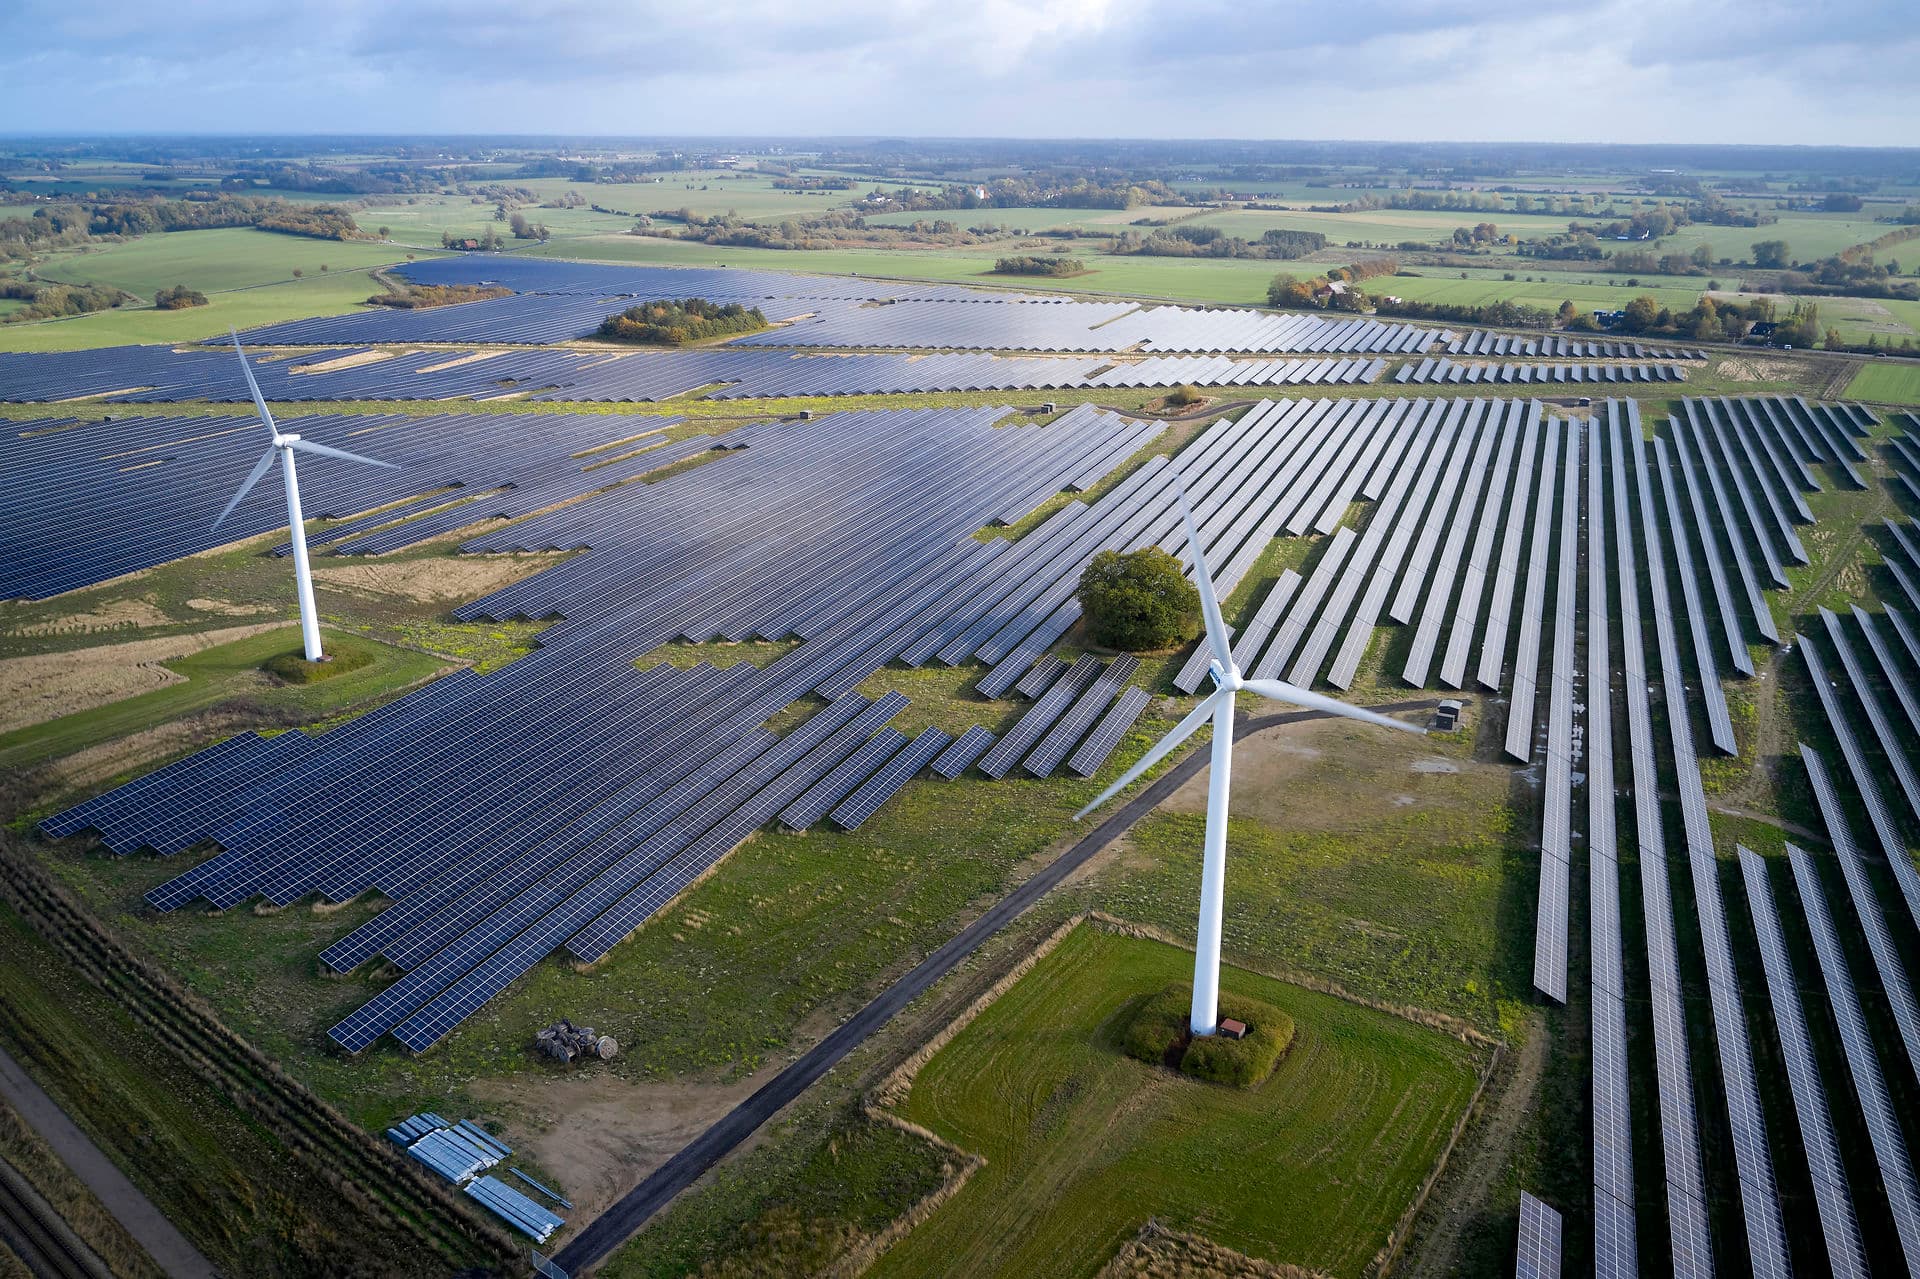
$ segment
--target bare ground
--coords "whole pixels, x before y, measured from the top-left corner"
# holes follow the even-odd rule
[[[1345,829],[1366,815],[1385,815],[1397,809],[1452,805],[1465,802],[1456,775],[1478,776],[1503,788],[1511,771],[1503,765],[1478,762],[1455,753],[1443,755],[1417,737],[1388,734],[1335,721],[1321,720],[1287,726],[1240,740],[1234,749],[1233,800],[1235,815],[1285,829]],[[1205,812],[1209,772],[1201,771],[1165,802],[1163,811],[1195,813]]]
[[[1097,1279],[1316,1279],[1320,1273],[1289,1264],[1277,1264],[1251,1257],[1195,1235],[1169,1230],[1150,1219],[1135,1238],[1129,1240],[1101,1271]]]
[[[317,586],[364,594],[377,594],[424,603],[471,600],[499,590],[556,561],[555,556],[536,554],[490,554],[482,555],[452,555],[432,558],[322,565],[312,569]]]
[[[0,732],[6,732],[106,704],[185,680],[160,663],[284,625],[278,621],[59,652],[0,659]]]
[[[1438,1279],[1453,1273],[1462,1237],[1467,1227],[1482,1213],[1513,1160],[1527,1120],[1535,1104],[1547,1059],[1547,1031],[1544,1017],[1533,1012],[1524,1042],[1509,1057],[1505,1080],[1496,1080],[1489,1088],[1479,1120],[1469,1129],[1420,1217],[1405,1273],[1408,1279]]]
[[[516,1120],[538,1130],[536,1135],[521,1137],[517,1145],[555,1177],[573,1204],[572,1219],[589,1221],[754,1091],[762,1080],[756,1077],[725,1084],[629,1082],[599,1070],[560,1078],[516,1076],[474,1083],[475,1100],[513,1110]]]
[[[151,597],[137,597],[104,604],[86,612],[65,615],[51,620],[23,627],[12,633],[22,636],[36,637],[79,629],[86,630],[126,626],[143,627],[171,624],[172,620]]]

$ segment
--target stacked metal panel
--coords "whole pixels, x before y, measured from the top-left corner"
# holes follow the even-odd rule
[[[1521,1194],[1515,1279],[1558,1279],[1561,1272],[1562,1235],[1561,1214],[1524,1190]]]
[[[466,1194],[538,1243],[545,1243],[557,1229],[566,1224],[565,1220],[530,1198],[492,1176],[482,1176],[465,1186]]]

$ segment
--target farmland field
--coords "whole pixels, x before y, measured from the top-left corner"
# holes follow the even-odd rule
[[[1920,405],[1920,365],[1903,360],[1864,364],[1849,382],[1846,393],[1849,397],[1879,402],[1912,405]]]
[[[70,252],[51,257],[37,269],[48,280],[118,287],[148,300],[159,289],[183,283],[206,294],[294,280],[294,270],[316,277],[323,265],[334,271],[358,270],[400,261],[405,253],[393,246],[370,241],[329,241],[241,227],[152,234],[85,252]]]
[[[1124,230],[1140,219],[1185,220],[1205,211],[1179,206],[1142,205],[1124,209],[1086,209],[1042,207],[1004,207],[867,214],[864,221],[873,226],[906,226],[921,220],[951,220],[964,227],[989,224],[1016,228],[1031,232],[1069,228],[1081,228],[1112,232]]]
[[[0,326],[0,351],[45,351],[88,349],[126,344],[192,342],[225,335],[229,327],[241,329],[286,320],[343,313],[363,307],[367,297],[383,289],[369,270],[337,271],[286,282],[208,294],[209,305],[174,311],[159,311],[150,306],[131,306],[69,318]]]
[[[877,1278],[942,1274],[1091,1276],[1149,1215],[1255,1256],[1346,1276],[1359,1275],[1432,1165],[1475,1084],[1470,1052],[1457,1041],[1378,1012],[1238,969],[1222,970],[1223,989],[1271,1003],[1296,1019],[1296,1041],[1272,1077],[1247,1092],[1195,1081],[1124,1056],[1117,1043],[1127,1019],[1143,999],[1192,972],[1189,952],[1083,925],[935,1056],[914,1081],[903,1115],[988,1160],[963,1189],[891,1250],[871,1272]]]

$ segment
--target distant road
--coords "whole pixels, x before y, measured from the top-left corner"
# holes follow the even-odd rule
[[[171,1279],[211,1279],[217,1272],[213,1266],[91,1140],[11,1056],[0,1049],[0,1095],[90,1190]]]
[[[553,1258],[568,1274],[578,1274],[606,1258],[671,1201],[881,1027],[995,933],[1096,855],[1208,764],[1209,752],[1195,750],[1066,852],[1006,896],[668,1160],[591,1223]],[[1297,711],[1236,720],[1235,741],[1277,726],[1329,717],[1322,711]],[[1434,708],[1438,699],[1420,699],[1375,706],[1370,709],[1393,712]]]

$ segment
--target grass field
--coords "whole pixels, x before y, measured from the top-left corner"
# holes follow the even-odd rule
[[[356,221],[370,232],[386,226],[394,244],[413,249],[438,249],[443,231],[478,237],[490,229],[509,237],[510,226],[495,219],[496,205],[482,198],[453,195],[422,194],[402,197],[385,197],[391,203],[376,203],[356,211]],[[596,212],[589,208],[543,208],[522,206],[517,210],[531,222],[545,224],[554,240],[594,234],[617,234],[631,227],[633,219],[621,214]],[[584,187],[585,198],[594,199],[595,186]],[[526,247],[527,242],[508,240],[511,247]]]
[[[164,666],[185,679],[152,691],[0,735],[0,769],[23,769],[207,709],[227,699],[243,697],[306,722],[323,719],[336,711],[427,678],[446,664],[435,656],[355,637],[351,641],[376,655],[372,664],[308,686],[283,685],[259,669],[266,659],[300,647],[298,627],[268,631],[167,662]],[[326,642],[336,645],[342,637],[333,631]]]
[[[1554,312],[1563,300],[1572,300],[1581,311],[1621,309],[1634,297],[1647,293],[1662,305],[1679,311],[1693,308],[1708,282],[1677,277],[1614,277],[1600,272],[1575,274],[1528,271],[1522,262],[1509,269],[1451,269],[1435,267],[1406,268],[1410,273],[1368,282],[1373,290],[1417,301],[1464,305],[1484,305],[1497,301],[1510,301]],[[1508,273],[1523,277],[1514,281],[1502,278]],[[1639,285],[1629,286],[1628,278],[1639,278]]]
[[[846,206],[868,189],[816,192],[779,190],[772,186],[773,178],[748,171],[691,170],[662,172],[663,182],[579,184],[564,178],[512,179],[506,184],[531,190],[545,200],[576,192],[590,203],[635,214],[688,209],[701,217],[732,212],[749,221],[768,221],[815,216],[829,209]],[[542,215],[531,209],[525,211],[531,220],[540,221]]]
[[[90,349],[127,344],[192,342],[225,335],[230,327],[239,329],[313,316],[339,314],[364,307],[366,297],[384,290],[368,270],[336,270],[324,275],[209,295],[209,305],[174,311],[159,311],[149,305],[123,308],[63,319],[0,326],[0,351],[48,351]],[[398,255],[389,247],[388,260]]]
[[[1191,974],[1190,952],[1081,926],[931,1060],[913,1084],[903,1115],[988,1160],[957,1196],[905,1237],[869,1273],[875,1276],[1091,1276],[1149,1215],[1263,1259],[1291,1262],[1342,1276],[1359,1276],[1433,1164],[1475,1085],[1470,1052],[1459,1042],[1384,1014],[1237,969],[1223,970],[1223,988],[1278,1006],[1297,1021],[1295,1043],[1271,1078],[1250,1092],[1204,1084],[1125,1057],[1117,1040],[1126,1020],[1145,997]]]
[[[43,277],[64,282],[111,285],[149,300],[157,290],[181,283],[210,295],[217,292],[292,281],[295,270],[317,277],[323,264],[332,271],[354,271],[399,261],[404,254],[391,245],[368,241],[327,241],[242,227],[154,234],[88,251],[55,254],[35,268]]]
[[[1870,241],[1894,228],[1885,223],[1876,223],[1871,217],[1857,214],[1788,213],[1780,217],[1777,222],[1758,227],[1686,226],[1652,244],[1654,253],[1690,252],[1694,246],[1707,243],[1716,262],[1723,258],[1738,262],[1752,261],[1752,244],[1768,240],[1786,240],[1792,261],[1817,261],[1854,245]],[[1920,261],[1920,252],[1902,252],[1908,245],[1897,246],[1888,256],[1906,261]],[[1627,245],[1633,250],[1647,245]]]
[[[1877,402],[1920,406],[1920,365],[1910,360],[1889,360],[1863,364],[1847,386],[1847,395],[1853,398]]]
[[[1008,207],[867,214],[864,221],[873,226],[907,226],[916,221],[950,220],[964,227],[992,224],[1032,232],[1071,228],[1115,232],[1128,229],[1132,223],[1144,219],[1185,220],[1201,211],[1183,206],[1150,206],[1121,209],[1087,209],[1040,207]]]

